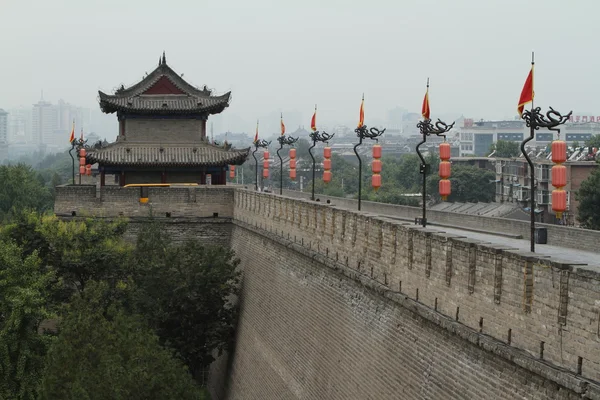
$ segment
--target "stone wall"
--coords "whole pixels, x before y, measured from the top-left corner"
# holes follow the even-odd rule
[[[459,228],[469,228],[492,232],[516,234],[528,239],[530,238],[530,226],[529,222],[518,220],[471,215],[443,211],[427,210],[427,221],[441,226],[446,225]],[[555,245],[588,251],[596,251],[600,242],[600,231],[589,230],[550,224],[536,223],[536,227],[543,227],[547,229],[547,244]],[[361,207],[363,211],[392,216],[405,219],[410,221],[422,216],[422,208],[365,201],[361,201]],[[323,203],[329,202],[338,206],[357,210],[357,200],[321,195],[315,195]],[[310,198],[310,192],[303,192],[284,190],[284,196],[306,199]]]
[[[183,142],[198,142],[203,135],[203,128],[204,124],[202,120],[198,119],[153,119],[136,118],[132,119],[127,119],[125,125],[126,134],[125,139],[132,142],[145,142],[164,143],[166,138],[170,143]]]
[[[69,216],[74,212],[78,215],[92,215],[102,217],[113,217],[122,215],[128,217],[147,217],[151,210],[155,216],[164,217],[169,213],[169,217],[198,217],[203,218],[220,217],[233,218],[233,198],[234,188],[222,186],[192,186],[183,188],[161,187],[148,187],[148,203],[140,203],[141,188],[127,188],[115,186],[107,186],[100,188],[95,186],[75,185],[73,186],[60,186],[56,188],[56,194],[54,212],[60,216]]]
[[[455,237],[365,213],[357,213],[327,205],[242,190],[236,190],[232,245],[241,258],[244,271],[241,316],[230,381],[229,399],[360,398],[581,398],[600,398],[600,320],[600,273],[527,253],[521,253]]]

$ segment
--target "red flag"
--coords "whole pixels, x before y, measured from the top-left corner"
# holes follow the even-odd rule
[[[311,120],[311,129],[313,132],[317,130],[316,125],[316,113],[317,109],[315,104],[315,110]]]
[[[258,120],[257,123],[255,137],[253,143],[257,143],[258,141]]]
[[[428,87],[425,95],[422,106],[422,112],[421,112],[424,119],[430,119],[430,108],[428,94]]]
[[[359,117],[358,128],[362,127],[364,124],[364,93],[363,96],[361,104],[359,113]]]
[[[72,132],[71,130],[69,142],[71,143],[75,140],[74,131],[75,121],[73,121]]]
[[[534,97],[533,74],[533,63],[529,74],[523,87],[520,97],[518,105],[518,110],[520,117],[522,114],[524,109],[524,105],[533,101]]]
[[[281,136],[284,136],[285,134],[285,126],[283,121],[282,114],[281,115],[281,123],[280,121],[281,127]]]

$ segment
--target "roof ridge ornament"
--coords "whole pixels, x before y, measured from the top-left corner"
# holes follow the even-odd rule
[[[163,65],[166,65],[166,56],[165,51],[163,51],[162,62]]]

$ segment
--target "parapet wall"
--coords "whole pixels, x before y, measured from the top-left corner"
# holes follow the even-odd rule
[[[181,188],[167,187],[148,187],[148,203],[140,203],[141,192],[140,188],[131,187],[105,186],[101,188],[93,185],[56,186],[55,213],[60,216],[81,215],[92,215],[102,217],[115,217],[119,216],[132,217],[147,217],[151,210],[156,216],[165,217],[169,212],[169,217],[221,217],[229,218],[233,217],[233,206],[234,188],[222,186],[193,186]]]
[[[520,235],[529,240],[531,231],[529,222],[519,220],[464,214],[445,211],[427,210],[427,218],[430,223],[453,226],[459,228],[467,228]],[[600,242],[600,231],[590,230],[551,224],[536,223],[536,227],[547,228],[547,244],[588,251],[596,251]],[[422,208],[374,202],[362,201],[361,206],[363,211],[392,216],[409,220],[422,217]],[[322,195],[315,195],[323,202],[329,201],[333,204],[350,209],[357,210],[357,200]],[[284,195],[295,198],[309,199],[311,194],[307,192],[284,190]]]
[[[599,396],[597,383],[600,377],[600,272],[532,254],[520,252],[454,236],[369,214],[354,212],[335,206],[237,189],[235,195],[234,220],[263,231],[312,251],[331,261],[352,269],[382,286],[388,293],[399,293],[434,311],[431,315],[432,320],[451,319],[468,329],[461,335],[474,343],[489,350],[491,346],[480,338],[486,337],[509,350],[494,350],[500,356],[569,388],[577,393]],[[522,351],[528,357],[518,357],[513,350]]]

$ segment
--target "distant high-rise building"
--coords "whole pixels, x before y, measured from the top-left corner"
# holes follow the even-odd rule
[[[0,145],[6,145],[8,142],[8,116],[9,114],[7,112],[0,108]]]
[[[32,108],[28,107],[20,107],[20,108],[9,109],[8,124],[8,139],[9,143],[17,143],[24,144],[33,142],[31,129],[32,117]]]
[[[34,143],[41,146],[55,141],[55,135],[59,128],[58,123],[58,117],[57,108],[50,103],[43,100],[40,100],[39,102],[33,105],[32,120],[32,138]]]

